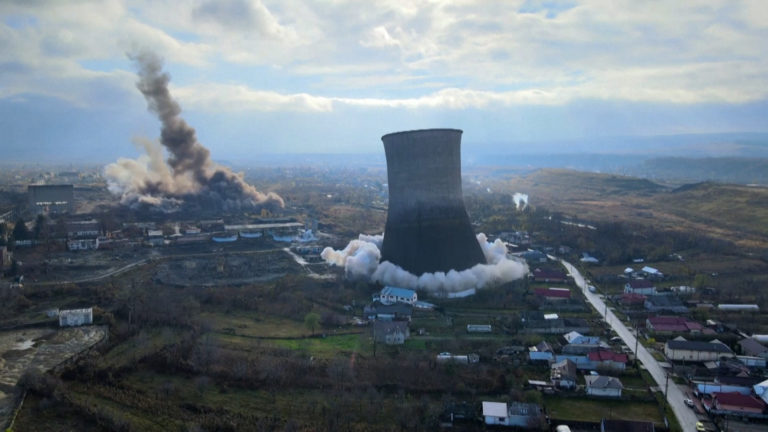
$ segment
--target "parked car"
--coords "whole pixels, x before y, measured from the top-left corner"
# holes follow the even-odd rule
[[[706,430],[702,422],[698,421],[700,422],[696,422],[695,427],[698,432],[705,432]]]
[[[689,407],[694,407],[694,404],[692,400],[687,398],[684,401],[685,404]]]

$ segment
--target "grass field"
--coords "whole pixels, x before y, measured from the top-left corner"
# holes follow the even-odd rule
[[[545,403],[550,417],[565,420],[572,420],[598,422],[603,418],[642,421],[652,421],[658,424],[663,424],[663,420],[660,414],[658,405],[654,402],[642,402],[621,400],[574,398],[565,398],[545,397]]]
[[[141,359],[158,351],[164,347],[178,342],[184,335],[176,329],[165,327],[161,328],[154,328],[150,330],[143,331],[110,350],[100,360],[101,367],[118,369],[125,366],[132,364]]]
[[[234,312],[207,311],[200,314],[201,320],[211,326],[212,330],[216,332],[239,335],[250,337],[297,337],[308,336],[312,333],[302,322],[255,312],[232,311]]]

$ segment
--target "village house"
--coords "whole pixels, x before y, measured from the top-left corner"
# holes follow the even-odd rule
[[[93,308],[84,308],[82,309],[61,310],[59,313],[59,326],[61,327],[76,326],[89,325],[93,323]]]
[[[536,268],[532,273],[532,277],[534,282],[545,283],[561,283],[565,284],[568,283],[568,278],[566,274],[560,271],[555,270],[551,270]]]
[[[402,303],[384,304],[377,301],[371,304],[366,306],[363,313],[365,318],[370,321],[379,320],[391,321],[394,320],[401,320],[410,321],[414,307],[409,304]]]
[[[753,390],[755,394],[763,400],[768,405],[768,379],[753,386]]]
[[[547,288],[537,288],[535,291],[535,295],[547,301],[568,301],[571,297],[571,291],[567,288],[562,288],[551,287]]]
[[[534,361],[551,361],[554,357],[554,351],[551,345],[545,341],[541,341],[540,343],[535,346],[529,347],[529,360]]]
[[[664,353],[669,360],[677,361],[706,362],[716,360],[723,356],[732,357],[733,353],[726,345],[718,341],[708,342],[692,341],[688,341],[681,337],[665,342]]]
[[[657,269],[653,267],[648,266],[644,266],[640,271],[645,277],[652,279],[662,279],[664,276],[662,272]]]
[[[768,359],[768,348],[767,348],[756,340],[752,338],[747,338],[737,341],[740,347],[741,353],[747,356],[760,357]]]
[[[374,342],[383,343],[387,345],[402,345],[410,336],[408,324],[406,321],[377,321],[379,320],[373,322],[373,330]]]
[[[670,335],[668,334],[682,333],[699,334],[704,330],[704,326],[694,321],[691,321],[681,317],[671,316],[657,316],[647,318],[646,323],[646,328],[650,333]]]
[[[577,368],[575,363],[568,359],[564,359],[564,360],[554,363],[550,366],[550,380],[554,386],[562,388],[571,389],[575,387],[577,383]]]
[[[734,393],[734,392],[746,395],[751,394],[754,386],[759,384],[761,380],[760,378],[748,376],[732,376],[724,375],[715,377],[713,381],[703,382],[696,382],[695,389],[701,394],[707,394],[711,395],[715,393]]]
[[[625,284],[624,292],[627,293],[639,294],[648,296],[649,295],[654,295],[657,293],[655,285],[650,281],[646,279],[634,279]]]
[[[520,255],[529,265],[534,264],[546,263],[548,258],[546,254],[536,250],[526,251]]]
[[[413,305],[418,301],[417,293],[413,290],[389,286],[385,286],[374,300],[378,300],[383,304],[403,303]]]
[[[564,339],[566,340],[567,344],[562,348],[562,352],[568,354],[585,354],[600,349],[607,349],[608,345],[603,342],[598,336],[585,336],[575,331],[573,331],[564,335]]]
[[[621,397],[623,386],[621,382],[618,378],[600,375],[585,375],[586,387],[587,395],[607,397]]]
[[[482,405],[484,420],[486,425],[512,426],[522,428],[538,429],[541,427],[542,415],[542,409],[538,404],[517,402],[506,403],[498,402],[489,402],[483,401]]]
[[[628,358],[627,354],[614,352],[607,350],[599,350],[597,351],[589,352],[587,355],[587,359],[595,365],[595,369],[601,370],[624,371],[628,362]]]
[[[661,312],[674,313],[684,313],[688,312],[688,308],[685,306],[680,298],[674,295],[648,295],[644,303],[644,306],[647,311],[657,313]]]
[[[600,343],[600,338],[597,336],[585,336],[580,333],[575,331],[570,332],[563,335],[565,341],[569,344],[591,344],[596,345]]]
[[[645,303],[646,297],[645,295],[632,293],[623,293],[619,299],[619,303],[625,307],[632,308],[643,307]]]
[[[766,408],[766,403],[762,400],[753,396],[740,394],[735,392],[729,393],[713,393],[710,411],[714,414],[736,415],[763,414]]]

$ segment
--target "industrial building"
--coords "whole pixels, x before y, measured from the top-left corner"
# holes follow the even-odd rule
[[[427,129],[386,134],[382,137],[387,161],[389,204],[381,260],[391,262],[416,275],[453,270],[460,271],[487,262],[472,229],[462,196],[460,150],[461,130],[449,129]]]
[[[53,214],[70,213],[74,212],[74,200],[73,185],[70,184],[66,185],[28,185],[29,210],[34,214]]]

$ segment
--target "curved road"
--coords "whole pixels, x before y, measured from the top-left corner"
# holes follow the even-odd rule
[[[575,267],[567,261],[559,260],[567,270],[573,278],[575,283],[582,291],[589,301],[624,342],[626,346],[634,351],[636,344],[636,337],[613,312],[607,308],[605,302],[596,294],[589,291],[585,279]],[[684,401],[686,396],[674,382],[669,382],[667,400],[684,432],[695,432],[695,424],[699,420],[693,410],[685,405]],[[637,351],[634,355],[639,359],[656,382],[660,389],[664,392],[666,381],[666,372],[652,356],[642,344],[637,344]]]

